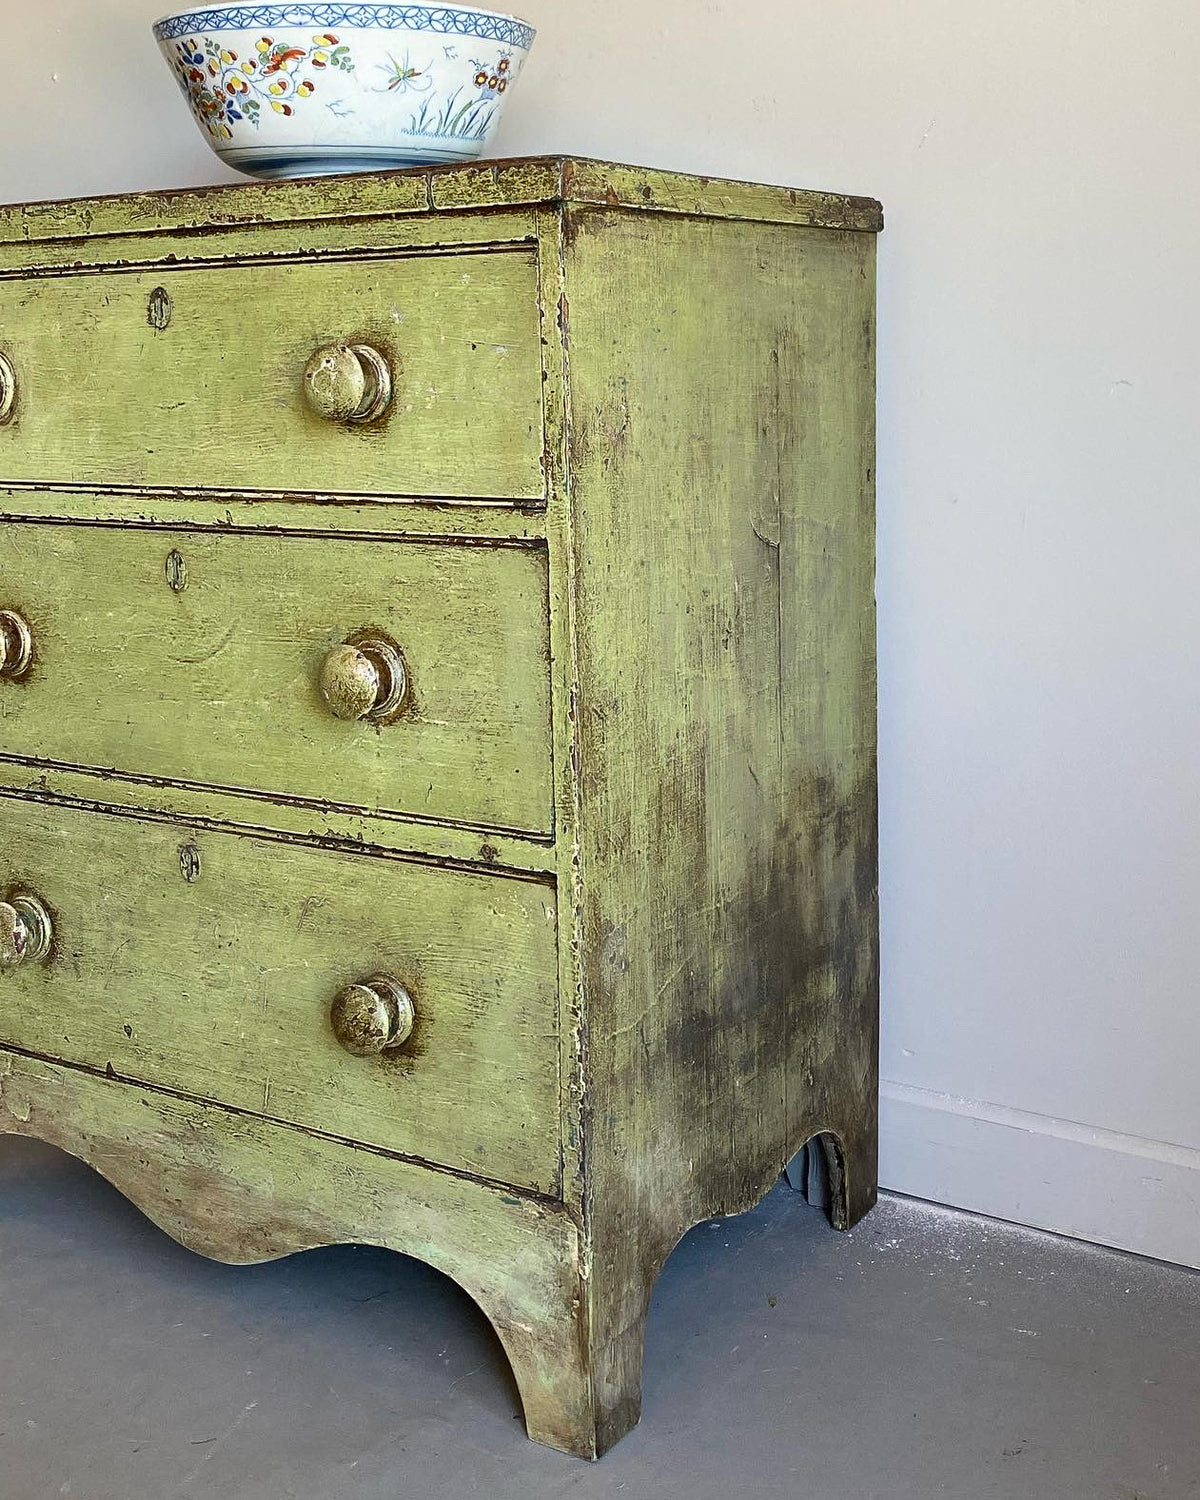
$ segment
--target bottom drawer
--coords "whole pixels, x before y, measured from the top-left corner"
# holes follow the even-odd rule
[[[6,798],[0,800],[0,894],[10,905],[19,891],[39,897],[52,921],[53,937],[47,957],[28,955],[0,986],[0,1044],[86,1065],[536,1191],[557,1191],[559,1152],[556,911],[552,887],[533,881],[441,869],[393,860]],[[331,1003],[345,989],[379,974],[394,977],[414,1001],[415,1023],[405,1044],[374,1056],[353,1055],[340,1044],[331,1021]]]

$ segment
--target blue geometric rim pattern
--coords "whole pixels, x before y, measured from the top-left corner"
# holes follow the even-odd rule
[[[299,7],[283,4],[247,5],[208,11],[195,11],[167,18],[152,28],[158,41],[169,41],[203,32],[293,26],[404,29],[477,37],[529,50],[536,30],[527,23],[489,13],[429,6],[361,3],[318,3]]]

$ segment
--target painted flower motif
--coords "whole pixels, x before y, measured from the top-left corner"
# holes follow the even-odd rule
[[[484,99],[495,99],[508,88],[511,60],[509,56],[503,54],[492,68],[474,59],[471,64],[477,69],[473,80],[474,84],[480,91],[479,98]]]
[[[221,47],[210,38],[186,38],[176,43],[175,73],[198,121],[218,140],[232,137],[231,124],[244,120],[258,127],[263,103],[282,116],[294,114],[293,101],[309,98],[318,85],[302,69],[336,68],[349,73],[355,69],[348,47],[332,33],[320,33],[304,44],[263,35],[255,44],[253,55],[242,60],[234,50]]]

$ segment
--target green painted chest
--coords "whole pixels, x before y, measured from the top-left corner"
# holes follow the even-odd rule
[[[0,209],[0,1129],[40,1136],[91,1162],[173,1236],[210,1256],[244,1263],[347,1239],[421,1256],[457,1280],[484,1308],[513,1364],[531,1437],[594,1457],[638,1420],[645,1311],[656,1272],[690,1225],[753,1205],[806,1140],[823,1142],[837,1225],[855,1221],[875,1198],[877,998],[874,544],[874,202],[551,158],[467,168]]]

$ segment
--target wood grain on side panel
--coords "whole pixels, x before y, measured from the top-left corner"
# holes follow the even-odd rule
[[[637,1417],[641,1324],[654,1275],[679,1236],[696,1220],[752,1205],[809,1135],[830,1131],[844,1223],[874,1200],[877,970],[873,552],[873,239],[854,233],[669,219],[604,210],[568,216],[572,521],[577,587],[582,961],[590,1071],[584,1109],[599,1419],[613,1439]]]

